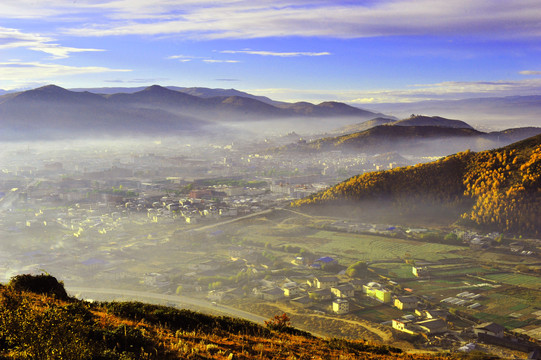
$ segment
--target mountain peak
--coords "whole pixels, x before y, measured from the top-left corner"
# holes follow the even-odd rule
[[[34,89],[34,91],[44,92],[49,93],[66,93],[70,92],[64,88],[61,87],[53,84],[49,84],[49,85],[44,86]]]
[[[434,126],[438,127],[459,128],[474,129],[468,124],[460,120],[454,120],[441,117],[437,116],[429,116],[412,114],[410,117],[393,123],[393,125],[398,126]]]
[[[14,97],[19,101],[29,100],[32,101],[69,101],[75,98],[79,98],[81,93],[73,92],[63,88],[56,85],[51,84],[45,86],[30,90],[19,93]],[[95,97],[94,93],[92,96]]]
[[[154,84],[141,91],[146,92],[154,92],[159,93],[157,92],[164,93],[168,93],[174,91],[167,88],[163,87],[159,85]]]

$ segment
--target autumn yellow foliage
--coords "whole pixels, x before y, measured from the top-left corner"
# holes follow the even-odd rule
[[[361,202],[368,200],[395,207],[415,208],[416,204],[425,204],[442,207],[454,207],[458,209],[469,209],[461,214],[461,218],[481,227],[508,232],[539,235],[541,231],[541,136],[537,136],[504,148],[476,153],[468,151],[449,156],[434,162],[355,176],[333,187],[292,204],[296,207],[331,203],[341,201]]]

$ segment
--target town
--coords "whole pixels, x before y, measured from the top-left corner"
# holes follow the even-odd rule
[[[303,214],[289,207],[290,201],[314,193],[358,173],[381,170],[426,161],[433,158],[403,157],[397,154],[372,155],[331,152],[294,157],[267,150],[284,140],[276,139],[260,144],[191,146],[169,141],[149,141],[128,145],[118,142],[96,147],[44,148],[34,145],[8,147],[1,153],[0,194],[2,263],[0,269],[5,281],[20,273],[50,273],[64,280],[67,287],[117,289],[191,297],[218,310],[225,306],[237,307],[265,317],[287,311],[296,326],[329,336],[362,337],[379,341],[398,339],[423,349],[461,351],[504,345],[503,355],[534,350],[541,338],[539,239],[506,238],[503,234],[475,232],[464,228],[443,229],[395,224],[368,223],[353,219],[324,218]],[[503,309],[501,303],[512,304]]]

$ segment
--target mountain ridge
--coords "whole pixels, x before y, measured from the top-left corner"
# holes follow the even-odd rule
[[[153,85],[132,93],[97,94],[86,91],[82,92],[71,91],[54,85],[49,85],[39,88],[0,96],[0,138],[5,140],[16,139],[79,137],[102,132],[114,135],[132,135],[181,134],[198,129],[208,131],[211,124],[215,124],[214,132],[224,134],[223,125],[228,122],[251,121],[300,118],[306,119],[315,118],[348,117],[361,119],[376,116],[372,113],[343,104],[304,105],[301,111],[275,106],[251,97],[232,96],[204,98],[173,90],[157,85]],[[306,112],[306,106],[312,110]]]

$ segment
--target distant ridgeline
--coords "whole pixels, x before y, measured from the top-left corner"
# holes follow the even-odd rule
[[[421,213],[425,210],[437,211],[443,209],[461,219],[484,228],[523,234],[541,235],[541,134],[503,148],[475,153],[468,151],[449,156],[434,162],[355,176],[331,188],[295,202],[291,206],[314,209],[323,208],[323,205],[353,204],[359,208],[363,203],[378,204],[385,208],[401,209],[410,214]]]

